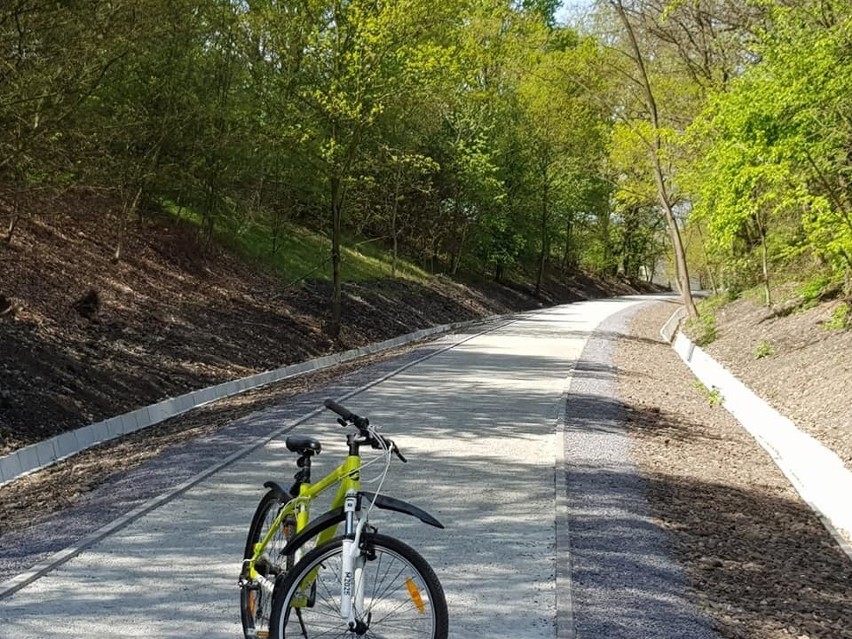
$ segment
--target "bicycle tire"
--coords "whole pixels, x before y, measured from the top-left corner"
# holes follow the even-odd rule
[[[241,589],[240,600],[241,618],[245,639],[266,639],[269,635],[269,621],[272,601],[268,601],[269,597],[260,588],[245,584]],[[250,559],[254,554],[255,545],[262,540],[287,500],[280,497],[280,493],[270,490],[263,497],[259,503],[251,522],[244,552],[244,559]],[[280,553],[295,531],[295,518],[287,517],[282,523],[278,534],[270,540],[265,553],[267,561],[264,565],[256,566],[257,570],[273,581],[292,567],[293,556]]]
[[[368,559],[365,565],[364,591],[364,610],[356,611],[356,616],[367,624],[360,634],[349,629],[339,612],[341,556],[344,537],[338,537],[308,553],[285,575],[276,581],[270,624],[270,636],[274,639],[291,639],[308,636],[308,623],[312,629],[342,637],[377,637],[373,629],[378,628],[379,635],[388,639],[422,636],[426,639],[448,639],[448,611],[444,592],[436,575],[424,558],[408,545],[394,538],[376,534],[366,534],[361,542]],[[312,603],[304,594],[312,589],[314,594]],[[316,575],[313,582],[309,576],[315,571]],[[392,614],[394,619],[385,623]],[[302,603],[293,603],[300,598]]]

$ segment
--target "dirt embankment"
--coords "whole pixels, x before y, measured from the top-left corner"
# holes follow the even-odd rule
[[[841,301],[837,300],[820,304],[808,310],[781,308],[769,309],[749,299],[740,299],[721,308],[716,314],[717,338],[704,348],[708,353],[775,408],[837,453],[852,471],[852,337],[852,330],[833,328],[832,318]]]
[[[21,225],[11,246],[0,241],[0,455],[43,438],[190,390],[436,325],[535,307],[543,302],[521,288],[509,288],[488,282],[464,286],[436,276],[425,285],[398,279],[346,285],[341,340],[333,343],[323,332],[329,294],[327,282],[307,282],[287,289],[282,279],[215,247],[201,247],[195,229],[155,214],[130,224],[122,262],[111,262],[116,234],[111,202],[85,193],[61,204],[73,213],[54,213]],[[545,303],[633,291],[623,284],[577,277],[556,287],[552,281]]]
[[[711,404],[698,388],[689,369],[660,337],[658,330],[675,309],[677,304],[657,304],[639,313],[633,322],[631,335],[619,340],[615,362],[618,369],[620,398],[628,408],[628,428],[635,442],[634,455],[648,481],[649,495],[658,523],[670,531],[675,550],[691,581],[693,600],[712,620],[724,639],[852,639],[852,565],[809,507],[804,503],[768,455],[723,407]],[[795,386],[794,378],[788,378],[787,387]]]

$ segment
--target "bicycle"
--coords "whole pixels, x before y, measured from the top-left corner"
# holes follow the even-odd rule
[[[347,435],[348,455],[343,463],[317,482],[311,484],[311,460],[323,450],[320,442],[312,437],[297,435],[286,438],[287,449],[299,454],[294,484],[286,493],[277,482],[267,481],[264,485],[268,490],[255,511],[248,535],[240,578],[242,623],[246,639],[330,636],[351,637],[409,637],[413,634],[434,639],[446,639],[448,632],[448,610],[441,583],[425,559],[411,547],[392,537],[381,535],[368,519],[374,507],[408,514],[433,527],[445,528],[438,520],[410,503],[380,494],[393,456],[408,462],[393,441],[379,434],[369,421],[329,399],[324,405],[337,414],[340,426],[357,428]],[[361,470],[378,460],[361,464],[361,448],[367,445],[382,452],[385,461],[376,492],[361,491]],[[328,512],[310,520],[310,503],[333,485],[339,485]],[[305,553],[305,545],[316,539],[315,548]],[[336,534],[341,523],[345,527],[342,535]]]

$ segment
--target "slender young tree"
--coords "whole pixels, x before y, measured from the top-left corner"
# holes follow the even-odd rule
[[[630,55],[636,71],[635,79],[640,84],[651,129],[651,138],[648,142],[650,159],[659,202],[667,223],[675,259],[676,273],[683,302],[690,317],[697,317],[698,313],[691,291],[688,266],[678,223],[668,185],[668,178],[663,167],[661,127],[657,103],[647,68],[645,58],[642,52],[633,27],[622,0],[608,0],[609,4],[615,11],[623,27]]]

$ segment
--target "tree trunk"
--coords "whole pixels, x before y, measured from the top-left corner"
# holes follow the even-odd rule
[[[398,253],[398,238],[397,221],[400,181],[400,170],[397,171],[392,212],[392,234],[393,238],[392,259],[391,277],[395,279],[397,275]]]
[[[658,158],[655,161],[655,180],[657,184],[658,194],[670,232],[670,236],[675,255],[676,277],[684,305],[690,317],[698,317],[698,312],[691,291],[689,273],[679,227],[672,208],[665,185],[664,179]]]
[[[13,203],[13,208],[10,221],[4,239],[7,244],[11,244],[13,236],[20,218],[21,204],[21,188],[19,183],[16,182]]]
[[[719,291],[715,279],[712,266],[710,263],[709,256],[707,252],[705,241],[699,225],[696,224],[695,227],[697,231],[704,256],[707,274],[710,280],[712,290],[714,295],[718,295]]]
[[[609,0],[617,13],[625,29],[634,58],[649,114],[654,135],[651,152],[655,182],[659,199],[669,230],[675,256],[676,273],[683,302],[690,317],[699,317],[691,292],[688,268],[679,228],[670,199],[660,158],[662,147],[660,132],[658,110],[642,55],[632,27],[621,0]]]
[[[117,263],[121,261],[126,232],[127,223],[128,217],[132,216],[138,205],[143,188],[140,185],[136,190],[133,200],[129,202],[125,199],[123,203],[121,217],[119,223],[119,233],[113,258],[113,262]]]
[[[14,233],[18,222],[19,216],[17,212],[13,212],[11,219],[7,228],[6,234],[4,239],[6,243],[11,244]]]
[[[760,235],[761,245],[761,257],[764,291],[765,303],[768,308],[772,306],[772,301],[769,270],[768,259],[767,235],[765,225],[758,220],[757,222]]]
[[[342,206],[340,177],[334,174],[331,178],[332,247],[332,266],[333,286],[331,304],[331,320],[328,326],[328,336],[335,340],[339,338],[341,326],[341,300],[342,294],[340,269],[341,210]]]
[[[462,227],[461,237],[459,242],[458,249],[455,254],[453,260],[451,267],[451,275],[454,276],[458,273],[466,239],[468,225],[466,222]]]
[[[570,219],[566,223],[566,229],[564,249],[561,270],[563,275],[567,273],[570,264],[572,227],[572,223]]]
[[[548,248],[548,194],[547,169],[545,165],[543,169],[543,182],[541,228],[541,250],[535,292],[536,297],[540,295],[547,254]]]

